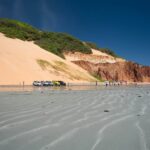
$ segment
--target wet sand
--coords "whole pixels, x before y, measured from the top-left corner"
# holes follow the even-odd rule
[[[0,150],[150,150],[150,86],[124,87],[101,87],[79,88],[77,85],[76,88],[65,88],[61,89],[59,88],[53,89],[47,88],[25,89],[18,91],[13,90],[8,92],[0,91]]]

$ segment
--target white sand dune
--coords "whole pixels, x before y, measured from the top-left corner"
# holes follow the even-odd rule
[[[91,76],[84,70],[74,64],[59,57],[39,47],[32,42],[28,42],[22,41],[18,39],[13,39],[5,37],[4,35],[0,33],[0,85],[11,85],[9,84],[16,85],[23,84],[23,82],[26,84],[31,84],[35,80],[63,80],[67,82],[76,82],[87,81],[96,80]],[[42,67],[43,63],[45,64],[44,68]]]
[[[149,150],[150,148],[150,100],[150,86],[142,86],[140,87],[118,87],[112,88],[112,87],[89,90],[78,91],[76,90],[65,90],[36,89],[35,91],[17,92],[0,92],[0,150]],[[104,112],[104,110],[108,110],[108,112]],[[39,91],[43,90],[43,92]]]

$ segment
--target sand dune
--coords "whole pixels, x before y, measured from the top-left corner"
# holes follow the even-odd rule
[[[71,52],[64,53],[65,58],[70,61],[79,61],[81,60],[91,62],[95,64],[100,63],[110,63],[123,62],[126,60],[121,58],[116,58],[112,56],[107,54],[95,49],[92,49],[92,54],[84,54],[80,52],[71,53]]]
[[[150,113],[150,100],[149,86],[144,87],[119,87],[111,88],[113,87],[81,91],[67,90],[54,90],[46,89],[42,92],[37,90],[28,92],[0,92],[0,149],[3,150],[150,150],[150,145],[149,141],[150,137],[150,121],[149,117]],[[109,110],[106,112],[103,110]]]
[[[72,63],[68,61],[64,60],[57,56],[44,50],[36,45],[32,42],[20,41],[22,40],[17,39],[13,39],[5,37],[4,35],[0,33],[0,81],[0,85],[13,84],[22,84],[23,82],[26,84],[31,84],[35,80],[63,80],[67,82],[90,81],[95,79],[91,76],[84,70]]]
[[[121,58],[116,58],[112,56],[107,54],[95,49],[92,49],[93,56],[94,55],[102,56],[107,57],[101,62],[106,63],[106,62],[111,63],[122,62],[127,61],[125,59]]]

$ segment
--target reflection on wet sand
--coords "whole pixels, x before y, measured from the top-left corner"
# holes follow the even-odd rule
[[[42,88],[44,87],[34,87],[31,86],[22,88],[16,87],[7,88],[4,90],[15,90],[10,92],[0,92],[0,150],[149,150],[150,148],[150,106],[150,86],[114,86],[116,87],[110,86],[109,87],[103,86],[84,86],[50,87]],[[17,89],[20,92],[16,92]]]

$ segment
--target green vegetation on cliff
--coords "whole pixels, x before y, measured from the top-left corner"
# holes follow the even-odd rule
[[[40,31],[39,31],[31,26],[25,23],[20,22],[15,20],[4,19],[0,19],[0,32],[4,33],[7,37],[14,38],[19,38],[17,39],[32,41],[40,39],[41,35],[40,37],[41,34]]]
[[[64,51],[78,51],[84,53],[88,53],[86,54],[92,53],[90,48],[86,46],[79,40],[68,34],[62,33],[46,32],[40,31],[37,29],[25,23],[23,23],[19,21],[7,19],[0,19],[0,32],[4,33],[7,37],[13,38],[17,38],[22,40],[33,41],[38,45],[46,50],[51,52],[63,58],[64,57],[63,54]]]
[[[59,56],[63,57],[63,52],[67,51],[71,51],[73,52],[77,51],[88,54],[92,53],[91,49],[83,44],[80,40],[77,39],[72,36],[65,33],[47,32],[42,32],[42,35],[40,39],[35,41],[36,44],[45,49],[54,53]]]
[[[97,49],[103,52],[111,55],[115,57],[118,57],[114,52],[108,49],[104,48],[98,48],[96,44],[89,42],[83,42],[72,36],[68,34],[64,33],[51,32],[47,32],[41,31],[25,23],[23,23],[19,21],[7,19],[0,18],[0,32],[4,33],[7,37],[13,38],[17,38],[26,41],[35,41],[33,42],[42,48],[55,54],[63,58],[64,58],[63,53],[64,52],[70,51],[74,52],[77,51],[88,54],[92,53],[91,48]]]
[[[111,50],[107,48],[102,48],[98,47],[95,43],[91,42],[85,42],[84,44],[87,46],[89,46],[89,48],[92,48],[100,51],[110,55],[114,57],[120,57],[116,54]]]

